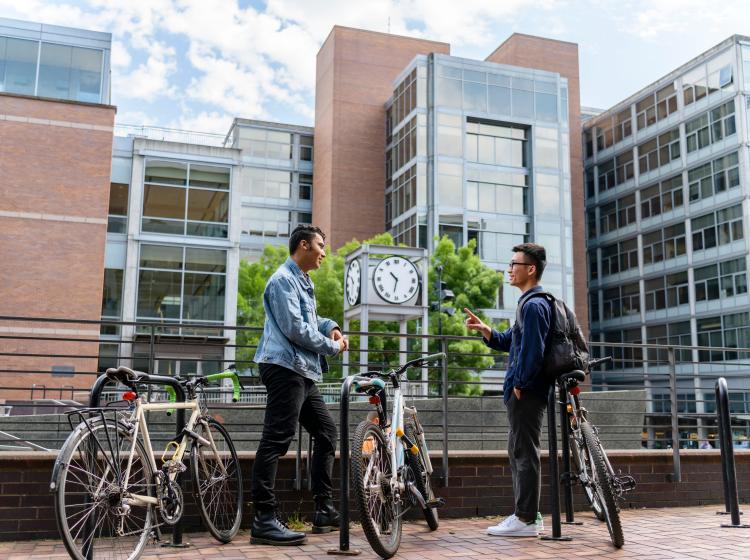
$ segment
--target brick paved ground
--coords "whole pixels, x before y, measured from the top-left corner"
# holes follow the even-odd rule
[[[638,510],[625,510],[623,516],[626,544],[622,550],[615,550],[611,545],[606,527],[590,514],[580,513],[577,519],[585,523],[580,526],[563,526],[563,533],[574,537],[570,542],[545,541],[533,538],[513,539],[486,536],[484,529],[498,520],[481,518],[442,520],[439,530],[432,533],[421,523],[408,523],[405,527],[398,558],[421,560],[461,559],[470,560],[495,558],[558,559],[570,556],[590,558],[637,558],[641,560],[684,559],[746,560],[749,556],[750,529],[721,528],[719,524],[730,521],[728,516],[716,516],[717,506]],[[179,550],[149,546],[142,558],[184,560],[197,558],[288,560],[333,559],[325,553],[331,547],[338,548],[338,532],[327,535],[310,535],[306,546],[282,548],[248,545],[248,532],[244,530],[232,544],[219,546],[206,534],[187,535],[191,548]],[[43,559],[50,560],[68,558],[61,544],[50,540],[26,542],[0,542],[0,558],[11,560]],[[369,548],[359,527],[352,527],[352,547],[362,550],[361,560],[377,558]],[[546,534],[550,533],[550,518],[545,516]]]

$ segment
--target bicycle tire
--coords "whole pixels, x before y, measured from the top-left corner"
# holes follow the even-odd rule
[[[367,540],[375,553],[386,559],[395,555],[400,545],[402,526],[402,521],[400,503],[390,491],[389,479],[392,473],[392,466],[385,435],[380,427],[370,421],[363,421],[356,428],[353,443],[351,458],[351,468],[352,484],[355,490],[355,500],[360,512],[360,521]],[[389,534],[389,538],[382,538]]]
[[[53,473],[53,481],[55,492],[55,513],[59,532],[66,549],[74,560],[86,560],[89,550],[91,558],[96,554],[96,559],[134,560],[140,557],[153,529],[154,509],[152,505],[142,506],[132,504],[126,509],[122,503],[122,492],[118,490],[133,442],[131,431],[121,423],[96,419],[78,425],[66,440],[59,454]],[[135,446],[135,454],[129,476],[129,491],[134,494],[154,496],[154,474],[142,442],[138,439]],[[92,437],[101,443],[100,449]],[[97,451],[90,454],[89,446]],[[92,528],[89,538],[85,534]]]
[[[596,518],[600,521],[606,521],[602,504],[595,490],[590,483],[594,466],[585,444],[571,434],[569,441],[570,441],[571,455],[578,471],[577,475],[586,499]]]
[[[419,454],[415,455],[407,450],[406,454],[408,466],[411,468],[415,479],[415,486],[426,502],[436,499],[433,491],[429,473],[427,471],[424,461],[424,451],[420,442],[416,434],[416,429],[413,424],[407,423],[405,432],[410,441],[414,442],[417,446],[419,450]],[[437,530],[439,523],[438,512],[436,507],[421,508],[426,521],[431,531]]]
[[[624,537],[616,498],[611,485],[609,474],[598,439],[592,426],[587,422],[581,422],[581,430],[583,439],[595,468],[596,478],[593,482],[603,506],[606,524],[613,544],[616,548],[621,548],[624,544]]]
[[[194,495],[200,514],[205,526],[215,539],[223,543],[229,543],[238,533],[242,519],[243,497],[242,472],[235,447],[226,429],[222,424],[211,418],[203,422],[197,422],[195,428],[196,433],[209,441],[213,441],[219,454],[218,462],[213,449],[201,444],[199,440],[194,440],[190,454],[191,471]],[[209,439],[205,433],[206,425],[210,433]]]

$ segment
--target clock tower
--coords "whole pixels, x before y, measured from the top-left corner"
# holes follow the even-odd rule
[[[407,340],[407,321],[420,318],[423,333],[428,323],[428,268],[429,262],[426,249],[365,244],[346,256],[345,263],[344,331],[348,331],[352,321],[359,320],[361,332],[368,332],[370,320],[399,322],[401,335],[399,360],[402,364],[406,362]],[[359,363],[360,371],[368,371],[368,335],[361,335]],[[428,341],[425,337],[422,341],[422,352],[428,352]],[[345,365],[349,363],[348,351],[344,356]],[[348,366],[344,365],[344,375],[348,375]],[[426,368],[422,376],[426,382]],[[426,392],[426,383],[422,386]]]

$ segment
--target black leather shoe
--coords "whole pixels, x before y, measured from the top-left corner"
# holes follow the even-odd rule
[[[287,546],[300,545],[305,543],[306,537],[305,533],[290,530],[286,524],[280,520],[277,512],[273,511],[258,511],[254,518],[251,529],[250,544],[260,544],[280,546]]]
[[[312,532],[317,534],[322,533],[327,533],[333,531],[338,530],[340,525],[340,515],[336,509],[334,508],[330,499],[322,501],[316,505],[316,509],[313,518],[313,523]]]

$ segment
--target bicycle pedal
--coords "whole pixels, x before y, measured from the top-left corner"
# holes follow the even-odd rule
[[[636,482],[633,476],[627,475],[616,475],[615,478],[616,483],[620,488],[622,492],[626,492],[634,490],[636,486]]]
[[[444,498],[436,498],[434,499],[426,502],[426,505],[431,508],[439,508],[445,505],[446,501]]]

